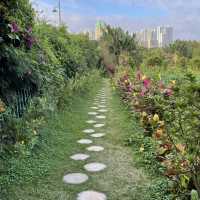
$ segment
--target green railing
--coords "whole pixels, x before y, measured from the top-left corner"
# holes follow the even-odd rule
[[[30,101],[32,98],[34,94],[34,92],[33,88],[29,87],[25,87],[27,88],[20,89],[16,91],[13,99],[12,105],[10,105],[10,112],[7,114],[14,118],[18,118],[22,117],[24,113],[27,109],[29,105]],[[4,117],[4,115],[0,115],[0,131],[2,130],[5,122]]]

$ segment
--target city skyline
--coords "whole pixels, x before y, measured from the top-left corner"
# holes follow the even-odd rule
[[[134,33],[136,34],[136,38],[141,46],[148,48],[160,48],[168,46],[172,43],[173,43],[173,27],[169,26],[159,26],[157,27],[151,28],[147,28],[138,32]]]
[[[170,26],[158,26],[158,27],[142,29],[142,30],[135,32],[128,32],[131,34],[135,34],[136,38],[136,39],[141,46],[148,48],[160,48],[168,46],[174,41],[173,36],[174,29]],[[104,21],[97,21],[94,29],[92,30],[87,30],[87,29],[79,33],[87,34],[91,41],[92,40],[96,40],[96,41],[100,40],[100,39],[103,34],[104,28],[106,24]]]
[[[95,27],[96,21],[101,20],[114,27],[119,26],[130,32],[136,32],[142,29],[151,28],[159,26],[164,26],[168,25],[174,27],[174,39],[193,40],[200,40],[200,29],[198,25],[200,21],[199,15],[200,1],[196,0],[191,0],[190,2],[183,0],[170,1],[168,0],[129,0],[104,0],[100,1],[90,0],[85,1],[81,0],[61,0],[61,4],[62,22],[66,24],[72,32],[82,32],[85,30],[91,30]],[[41,15],[47,20],[55,24],[58,24],[58,17],[57,13],[52,13],[53,9],[58,7],[58,0],[31,0],[34,4],[35,9],[43,10]]]

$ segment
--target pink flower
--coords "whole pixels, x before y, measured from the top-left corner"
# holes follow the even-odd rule
[[[143,87],[140,93],[140,97],[141,95],[142,97],[146,95],[144,94],[148,91],[147,88]]]
[[[13,22],[10,24],[11,32],[16,33],[20,31],[20,30],[16,22]]]
[[[30,49],[31,49],[34,43],[36,43],[36,39],[32,36],[27,34],[24,36],[24,40],[27,48]]]
[[[132,85],[130,83],[127,88],[128,93],[129,92],[132,92],[133,90]]]
[[[32,27],[28,27],[27,31],[28,33],[32,33]]]
[[[173,90],[169,88],[168,88],[164,90],[164,94],[167,96],[172,96],[173,94]]]
[[[150,87],[151,81],[151,80],[147,78],[143,80],[143,84],[146,89],[148,89]]]

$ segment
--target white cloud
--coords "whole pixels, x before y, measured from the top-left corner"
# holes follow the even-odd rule
[[[156,26],[161,25],[170,25],[174,27],[175,35],[176,38],[185,39],[195,39],[200,40],[200,30],[199,26],[200,22],[200,0],[101,0],[102,4],[105,4],[109,2],[117,4],[132,6],[138,5],[147,7],[152,8],[157,8],[166,11],[168,15],[164,15],[159,17],[152,17],[152,16],[140,18],[136,17],[132,17],[115,15],[101,16],[97,15],[94,9],[88,5],[87,13],[83,14],[78,13],[70,13],[70,11],[62,12],[62,16],[63,22],[65,22],[70,29],[75,32],[87,29],[94,29],[95,24],[98,19],[101,19],[112,25],[119,26],[123,27],[123,28],[132,32],[144,28]],[[54,5],[47,4],[40,0],[31,0],[38,3],[37,9],[45,11],[41,15],[50,21],[55,24],[58,23],[58,13],[51,13],[56,4]],[[67,3],[70,4],[70,7],[79,8],[79,0],[67,0]]]

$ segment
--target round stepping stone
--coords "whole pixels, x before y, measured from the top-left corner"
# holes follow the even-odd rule
[[[82,131],[85,133],[94,133],[96,131],[92,129],[86,129]]]
[[[68,184],[80,184],[86,182],[88,180],[88,176],[86,174],[80,173],[70,173],[72,174],[68,174],[63,177],[63,181]]]
[[[97,134],[92,134],[91,137],[97,138],[104,137],[106,135],[103,133],[95,133]]]
[[[101,109],[97,111],[101,112],[107,112],[107,110],[105,109]]]
[[[88,112],[89,115],[97,115],[99,113],[95,112]]]
[[[80,160],[85,160],[89,158],[90,156],[86,154],[80,154],[82,153],[78,154],[75,154],[70,157],[72,159],[77,161]]]
[[[93,124],[97,122],[93,120],[89,120],[85,122],[88,122],[86,123]]]
[[[91,109],[98,109],[98,107],[91,107]]]
[[[105,119],[107,117],[103,115],[97,115],[96,118],[99,119]]]
[[[101,108],[105,108],[107,106],[103,105],[100,105],[97,107]]]
[[[91,146],[87,148],[88,151],[92,151],[96,152],[103,151],[105,149],[101,146]]]
[[[106,165],[101,163],[93,162],[95,163],[91,163],[84,165],[84,169],[90,172],[96,172],[104,170],[106,167]]]
[[[106,125],[104,124],[95,124],[94,127],[96,128],[100,128]]]
[[[92,140],[86,139],[83,139],[76,141],[80,144],[91,144],[92,142]]]
[[[106,200],[107,198],[105,194],[99,192],[93,191],[85,191],[80,193],[79,192],[77,199],[78,200]]]

